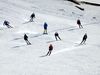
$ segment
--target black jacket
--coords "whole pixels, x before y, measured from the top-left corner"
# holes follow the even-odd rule
[[[28,37],[25,33],[24,38],[24,40],[28,40]]]
[[[86,33],[83,37],[83,40],[86,40],[87,39],[87,35]]]

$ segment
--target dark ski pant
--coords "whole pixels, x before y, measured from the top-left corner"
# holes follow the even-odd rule
[[[28,46],[29,45],[32,44],[27,40],[25,40]]]
[[[33,22],[33,18],[30,18],[30,22]]]
[[[8,29],[9,28],[14,28],[12,26],[8,25],[6,25]]]
[[[83,41],[79,44],[85,44],[86,40],[81,40]]]
[[[47,52],[46,56],[49,55],[50,56],[52,51],[48,51],[48,54]]]
[[[60,41],[62,39],[58,36],[55,36],[57,42],[58,38],[57,40],[58,37]]]
[[[80,29],[83,28],[83,27],[80,23],[79,26]]]

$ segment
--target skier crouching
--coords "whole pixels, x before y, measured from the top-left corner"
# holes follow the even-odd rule
[[[60,41],[61,39],[58,33],[58,32],[55,32],[55,35],[54,33],[56,41],[59,39]]]
[[[3,25],[8,27],[9,28],[14,28],[8,24],[11,24],[9,22],[5,20],[3,24]]]
[[[24,40],[26,41],[27,45],[31,45],[31,44],[28,39],[28,37],[25,33],[24,36]]]

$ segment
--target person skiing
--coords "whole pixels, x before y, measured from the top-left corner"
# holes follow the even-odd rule
[[[77,23],[79,27],[79,28],[83,28],[82,24],[81,26],[81,22],[78,18]]]
[[[87,39],[87,33],[84,34],[86,35],[84,35],[82,40],[80,44],[85,44],[85,43]]]
[[[32,44],[28,41],[28,37],[25,33],[24,36],[24,40],[26,41],[27,45],[31,45]]]
[[[58,39],[57,39],[58,37],[60,41],[62,39],[60,38],[58,33],[56,31],[54,35],[55,35],[56,42]]]
[[[14,28],[8,24],[11,24],[9,22],[5,20],[3,24],[4,25],[8,27],[9,28]]]
[[[33,12],[30,17],[30,22],[33,22],[33,18],[35,18],[35,14]]]
[[[43,34],[47,34],[47,29],[48,25],[45,21],[44,26],[44,30]]]
[[[49,50],[46,55],[47,57],[49,55],[50,56],[53,49],[53,47],[51,43],[49,46]]]

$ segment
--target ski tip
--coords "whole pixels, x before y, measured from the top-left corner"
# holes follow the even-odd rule
[[[48,55],[41,55],[43,56],[39,56],[42,57],[46,57]]]

